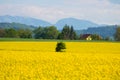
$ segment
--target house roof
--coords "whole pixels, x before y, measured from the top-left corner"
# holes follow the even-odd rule
[[[80,37],[83,39],[87,39],[86,38],[92,35],[90,34],[84,34]]]

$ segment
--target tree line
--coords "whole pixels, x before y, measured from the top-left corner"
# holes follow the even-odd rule
[[[15,28],[3,29],[1,27],[0,32],[0,38],[28,38],[43,39],[60,39],[69,40],[73,40],[77,39],[77,35],[72,25],[71,27],[67,25],[65,25],[62,31],[57,30],[57,28],[55,26],[43,27],[40,26],[34,30],[26,29],[13,29]]]
[[[32,31],[28,29],[21,29],[17,30],[13,28],[9,28],[11,29],[0,29],[0,38],[32,38]]]
[[[61,31],[57,30],[58,29],[54,26],[44,27],[39,26],[39,27],[33,30],[29,29],[13,29],[15,28],[3,29],[1,27],[0,32],[0,38],[28,38],[43,39],[54,39],[69,40],[76,40],[81,39],[79,38],[83,35],[81,34],[82,35],[77,35],[75,31],[73,26],[71,26],[65,25]],[[114,36],[114,38],[116,41],[120,41],[120,28],[119,26],[116,30],[116,32]],[[92,40],[103,40],[103,39],[100,35],[96,34],[91,34]],[[108,36],[105,40],[110,40]]]
[[[77,35],[73,27],[74,26],[71,26],[65,25],[62,30],[63,31],[58,31],[56,27],[54,26],[44,27],[40,27],[36,29],[33,31],[34,35],[34,38],[37,39],[58,39],[71,40],[76,40],[77,39]]]

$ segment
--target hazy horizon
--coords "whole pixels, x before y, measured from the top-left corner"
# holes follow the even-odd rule
[[[119,17],[120,11],[120,0],[83,0],[85,1],[81,0],[62,0],[58,1],[54,0],[21,0],[0,0],[0,16],[6,15],[17,16],[22,16],[35,18],[44,20],[49,22],[54,23],[59,20],[63,18],[72,18],[88,20],[99,24],[120,24],[120,15]]]

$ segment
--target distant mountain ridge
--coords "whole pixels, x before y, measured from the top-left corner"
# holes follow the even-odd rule
[[[44,27],[54,25],[56,26],[58,30],[61,30],[66,24],[70,26],[73,26],[75,30],[86,29],[90,27],[95,27],[99,26],[99,25],[90,21],[77,19],[73,18],[65,18],[60,20],[54,24],[50,24],[52,23],[39,19],[31,18],[27,17],[15,16],[4,15],[6,16],[0,16],[0,23],[6,23],[4,22],[8,23],[12,23],[12,22],[24,24],[28,25],[32,25],[37,27],[40,26]]]
[[[81,34],[97,34],[103,37],[104,38],[108,37],[113,38],[116,31],[116,28],[119,26],[117,25],[108,25],[110,26],[106,26],[96,27],[90,28],[83,30],[79,30],[75,31],[78,32],[76,33],[80,35]]]
[[[77,19],[73,18],[65,18],[60,20],[54,25],[57,26],[60,31],[63,27],[63,26],[67,24],[67,25],[75,27],[73,28],[77,30],[78,30],[90,28],[88,27],[96,27],[101,26],[97,24],[90,21]]]
[[[45,27],[46,26],[50,26],[52,24],[50,23],[49,22],[38,19],[28,17],[14,16],[4,15],[6,16],[0,16],[0,22],[3,23],[14,23],[12,22],[19,23],[29,25],[37,26],[41,26]]]
[[[83,34],[97,34],[103,37],[103,38],[108,37],[113,37],[115,33],[117,26],[115,25],[107,26],[109,25],[102,25],[102,26],[98,24],[94,23],[90,21],[77,19],[73,18],[65,18],[60,20],[54,24],[49,23],[49,22],[37,19],[27,17],[13,16],[5,15],[7,16],[0,16],[0,28],[7,28],[22,29],[30,29],[32,30],[38,27],[39,26],[45,27],[48,26],[54,25],[56,26],[58,30],[62,30],[62,29],[66,24],[70,26],[73,26],[76,31],[78,35]]]

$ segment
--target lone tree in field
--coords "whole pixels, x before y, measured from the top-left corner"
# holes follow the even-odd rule
[[[61,42],[58,42],[56,48],[56,52],[63,52],[66,48],[66,47],[65,43]]]

